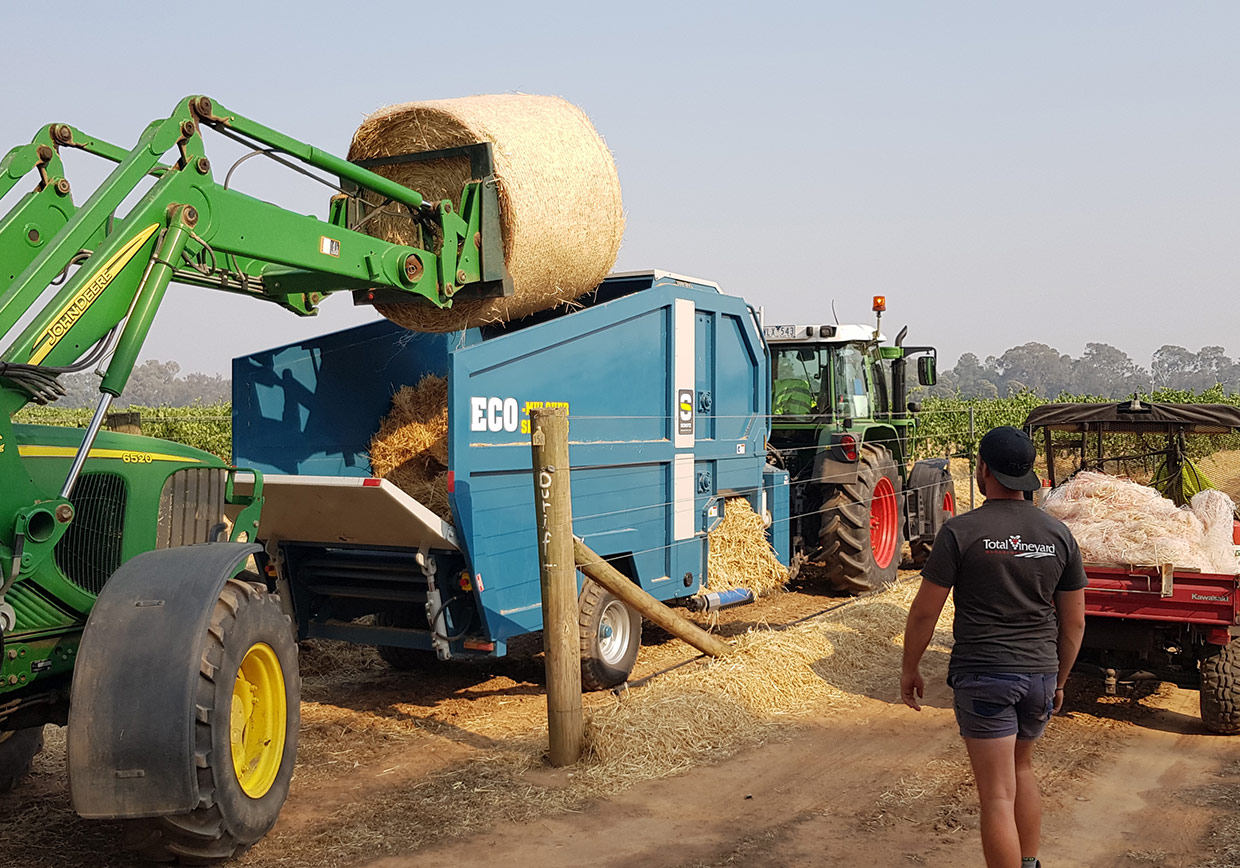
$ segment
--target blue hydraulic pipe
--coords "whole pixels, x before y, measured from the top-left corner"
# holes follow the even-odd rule
[[[689,605],[694,611],[711,612],[737,605],[752,603],[756,599],[751,589],[733,589],[710,593],[690,598]]]

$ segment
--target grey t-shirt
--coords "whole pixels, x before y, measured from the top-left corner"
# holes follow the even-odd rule
[[[981,507],[948,520],[939,531],[921,575],[928,581],[953,590],[955,609],[953,629],[955,641],[948,672],[1053,673],[1058,669],[1057,643],[1058,627],[1054,593],[1083,589],[1087,583],[1078,546],[1067,527],[1026,500],[986,500]]]

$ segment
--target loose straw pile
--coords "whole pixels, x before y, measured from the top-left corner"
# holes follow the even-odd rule
[[[707,590],[712,592],[741,588],[748,589],[759,595],[781,587],[788,582],[788,571],[779,561],[767,538],[764,519],[755,513],[746,497],[726,499],[723,519],[708,535],[708,553]]]
[[[350,160],[428,151],[487,141],[493,143],[494,168],[498,189],[505,261],[516,291],[508,298],[458,299],[449,310],[417,303],[378,306],[381,313],[404,327],[418,331],[443,332],[514,319],[569,302],[596,287],[614,266],[623,234],[624,220],[619,181],[611,154],[583,111],[558,97],[505,93],[389,106],[368,117],[358,129],[349,152]],[[451,200],[459,208],[462,186],[471,179],[468,157],[378,167],[375,171],[418,191],[429,201]],[[390,205],[366,225],[365,231],[389,241],[424,247],[428,245],[409,216]]]
[[[372,474],[387,479],[445,520],[452,521],[447,491],[448,433],[447,382],[445,378],[427,375],[414,387],[403,387],[393,396],[392,407],[369,444]]]
[[[1152,488],[1125,479],[1086,470],[1056,488],[1045,499],[1044,510],[1063,521],[1072,530],[1085,560],[1102,563],[1154,564],[1171,563],[1181,568],[1233,574],[1238,570],[1231,542],[1233,502],[1222,492],[1207,490],[1195,495],[1189,507],[1181,508]]]
[[[889,695],[896,701],[902,639],[908,606],[919,585],[909,581],[874,596],[854,602],[841,611],[782,630],[755,629],[735,639],[735,651],[727,657],[668,672],[639,689],[629,691],[591,714],[586,730],[587,748],[580,773],[586,785],[615,790],[634,781],[673,775],[707,759],[723,757],[764,737],[773,726],[829,702],[836,709],[855,706],[863,695]],[[937,632],[933,646],[940,651],[950,637]],[[952,610],[950,600],[941,621],[949,624]]]
[[[802,711],[827,694],[829,688],[811,667],[815,662],[832,654],[832,645],[818,625],[780,632],[756,630],[736,639],[736,650],[726,658],[665,675],[639,690],[593,712],[588,724],[584,774],[617,781],[630,781],[668,776],[698,765],[709,754],[725,755],[767,728],[775,717]]]

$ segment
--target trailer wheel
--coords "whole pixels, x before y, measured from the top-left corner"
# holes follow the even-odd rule
[[[38,726],[0,733],[0,792],[7,792],[13,789],[30,770],[34,759],[43,747],[43,726]]]
[[[948,476],[943,487],[936,498],[934,506],[936,517],[935,526],[941,527],[946,520],[952,518],[956,513],[954,480]],[[919,537],[910,541],[910,558],[912,568],[918,569],[924,566],[932,548],[933,538]]]
[[[439,661],[434,651],[385,645],[377,645],[376,650],[381,659],[397,671],[412,671],[422,669]],[[375,614],[375,625],[380,626],[409,628],[414,626],[417,620],[416,614],[411,610],[402,609],[397,611],[386,610]],[[421,620],[424,625],[426,621],[424,614]]]
[[[641,633],[641,615],[592,580],[585,579],[579,597],[579,626],[582,682],[583,690],[608,689],[626,681],[634,666],[640,649]]]
[[[187,814],[128,821],[126,846],[148,860],[200,865],[238,857],[272,828],[286,799],[294,767],[299,721],[300,681],[297,668],[297,649],[290,620],[274,595],[263,593],[250,584],[232,578],[221,590],[211,617],[196,688],[195,761],[198,771],[199,805]]]
[[[819,538],[828,580],[837,589],[860,593],[882,588],[895,580],[899,564],[902,532],[901,501],[901,485],[898,470],[889,450],[879,445],[867,444],[862,449],[858,476],[854,482],[839,485],[825,498]]]
[[[1240,733],[1240,642],[1233,641],[1226,645],[1207,645],[1199,660],[1200,682],[1200,709],[1203,722],[1207,729],[1215,733],[1226,734]]]

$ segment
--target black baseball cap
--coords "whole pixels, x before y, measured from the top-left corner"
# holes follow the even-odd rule
[[[979,447],[979,457],[987,466],[992,474],[1003,486],[1014,491],[1034,491],[1041,488],[1041,479],[1033,468],[1036,452],[1032,439],[1022,430],[1012,426],[1000,426],[989,431],[982,437]]]

